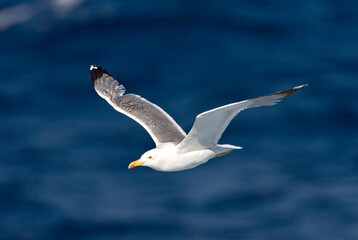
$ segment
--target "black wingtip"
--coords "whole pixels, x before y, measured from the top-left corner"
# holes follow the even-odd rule
[[[301,85],[288,89],[281,91],[279,91],[268,95],[285,95],[282,97],[288,97],[299,90],[308,86],[310,84],[304,84],[302,85]]]
[[[96,65],[91,65],[89,73],[90,73],[90,78],[93,85],[95,84],[96,79],[100,78],[104,75],[102,74],[106,74],[110,76],[112,75],[108,73],[108,71],[100,66]]]

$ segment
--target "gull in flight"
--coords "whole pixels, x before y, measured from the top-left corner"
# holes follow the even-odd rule
[[[150,150],[144,153],[139,160],[130,163],[128,168],[133,168],[137,166],[146,166],[158,171],[163,171],[167,172],[184,170],[194,168],[206,162],[210,159],[224,155],[242,147],[226,144],[218,144],[218,141],[232,119],[241,111],[249,108],[274,105],[295,92],[307,86],[307,84],[259,97],[229,104],[202,113],[197,116],[190,131],[187,135],[170,115],[158,106],[135,94],[125,94],[125,88],[106,70],[99,66],[92,65],[90,68],[90,77],[96,91],[105,100],[116,110],[128,116],[143,126],[155,142],[156,148]]]

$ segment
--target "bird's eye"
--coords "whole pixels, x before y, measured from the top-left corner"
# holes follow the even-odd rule
[[[152,156],[147,157],[150,159],[152,159]]]

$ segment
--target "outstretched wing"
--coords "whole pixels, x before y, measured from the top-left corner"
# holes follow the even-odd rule
[[[264,106],[272,106],[279,102],[284,98],[289,96],[300,89],[307,86],[309,84],[306,84],[289,89],[260,97],[226,105],[202,113],[197,116],[192,128],[188,134],[178,146],[180,148],[187,151],[204,148],[209,148],[213,149],[217,144],[220,138],[232,119],[241,111],[250,108]]]
[[[103,68],[99,66],[92,66],[90,68],[90,77],[96,91],[104,99],[116,110],[128,116],[145,128],[152,138],[157,146],[163,143],[172,142],[176,144],[180,143],[186,135],[185,133],[169,114],[156,105],[137,95],[129,94],[124,95],[125,90],[124,86],[119,84],[117,80]]]

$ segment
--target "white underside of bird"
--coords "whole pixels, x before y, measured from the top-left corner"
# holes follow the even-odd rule
[[[194,168],[204,163],[213,158],[221,156],[242,147],[226,144],[218,144],[218,141],[232,119],[242,110],[249,108],[274,105],[298,90],[307,86],[307,84],[263,96],[234,103],[219,107],[202,113],[198,115],[190,132],[187,135],[169,114],[156,105],[137,95],[131,94],[124,94],[125,90],[124,86],[118,83],[109,72],[99,66],[90,66],[90,74],[91,80],[97,93],[103,98],[116,110],[126,115],[136,121],[146,129],[156,144],[156,148],[150,150],[144,153],[139,160],[130,163],[128,168],[133,168],[137,166],[146,166],[158,171],[179,171]]]

